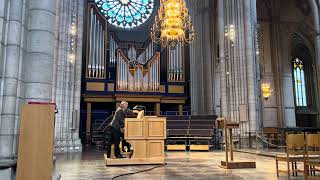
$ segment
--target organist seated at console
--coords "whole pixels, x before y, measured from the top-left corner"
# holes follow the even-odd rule
[[[124,138],[124,134],[123,130],[125,122],[125,118],[129,115],[133,115],[137,114],[137,118],[143,118],[144,114],[144,111],[142,110],[143,106],[137,106],[132,110],[128,110],[128,102],[124,101],[122,101],[117,109],[113,118],[109,125],[109,132],[107,132],[109,136],[109,139],[107,145],[107,157],[110,158],[111,154],[111,147],[113,143],[114,145],[114,154],[116,158],[122,158],[122,156],[120,152],[120,148],[119,145],[122,137],[122,150],[124,150],[124,146],[127,146],[128,151],[130,151],[130,144],[125,141]]]

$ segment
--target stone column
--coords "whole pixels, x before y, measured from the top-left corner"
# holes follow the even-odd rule
[[[0,157],[9,158],[13,158],[14,152],[14,135],[15,125],[18,118],[18,114],[16,113],[17,103],[19,74],[19,70],[21,54],[21,45],[22,41],[21,36],[22,30],[22,26],[23,8],[24,4],[23,0],[11,0],[10,3],[8,21],[8,26],[7,43],[5,61],[4,65],[3,90],[2,108],[1,115],[0,138]]]
[[[6,38],[7,32],[7,18],[8,4],[9,0],[4,0],[0,1],[0,82],[2,82],[2,80],[4,69],[4,63],[5,57],[4,49],[6,45],[5,36]],[[2,93],[0,93],[0,108],[1,110],[2,98]],[[0,90],[2,86],[2,83],[0,83]]]
[[[319,6],[317,6],[317,2],[315,2],[319,0],[308,0],[310,4],[312,12],[312,16],[316,33],[314,41],[315,46],[316,58],[316,63],[317,85],[318,93],[320,90],[320,29]],[[317,123],[318,129],[320,126],[320,115],[318,115],[317,119]],[[316,103],[319,110],[320,104],[320,98],[318,95],[317,103]],[[318,112],[319,114],[319,111]]]
[[[191,46],[190,68],[191,74],[190,78],[191,82],[191,109],[193,115],[202,114],[215,114],[214,105],[214,93],[213,89],[214,85],[214,57],[215,47],[213,41],[214,32],[212,26],[212,5],[211,1],[207,0],[201,1],[192,1],[191,12],[193,23],[197,32],[196,38],[195,39]]]
[[[258,95],[257,91],[260,90],[257,81],[258,76],[257,75],[257,63],[255,57],[255,44],[254,46],[255,38],[255,31],[257,19],[256,18],[256,0],[245,0],[244,3],[244,39],[246,44],[245,49],[247,64],[247,75],[248,91],[247,89],[248,95],[248,107],[249,111],[248,115],[249,125],[249,131],[254,131],[258,130],[257,123],[257,121],[259,121],[258,117],[258,113],[259,107],[257,102]]]
[[[70,152],[81,151],[81,143],[79,137],[80,101],[81,83],[82,45],[82,31],[84,27],[83,24],[83,7],[84,9],[83,1],[59,0],[59,8],[57,8],[57,16],[56,45],[57,43],[56,49],[54,69],[53,94],[53,98],[57,105],[59,113],[56,116],[56,128],[55,132],[56,146],[56,151],[60,152],[63,148],[65,152]],[[73,35],[70,30],[73,22],[77,33]],[[72,53],[75,59],[70,59]],[[73,43],[70,43],[72,39]]]
[[[201,100],[198,95],[199,95],[200,91],[199,82],[196,77],[197,77],[197,70],[195,69],[197,64],[195,60],[196,58],[197,60],[196,53],[197,49],[198,51],[198,34],[197,36],[190,46],[190,86],[191,106],[191,113],[192,115],[196,115],[198,112],[199,107],[199,103]],[[190,12],[192,19],[192,20],[194,23],[198,22],[198,19],[196,18],[197,8],[197,2],[195,1],[191,1]],[[197,28],[195,23],[194,25],[196,29]],[[195,30],[199,32],[201,32],[197,29]]]
[[[221,116],[223,117],[227,117],[227,100],[226,80],[226,73],[225,68],[226,70],[225,63],[225,48],[224,50],[225,44],[224,40],[225,36],[225,17],[224,12],[225,8],[224,4],[224,0],[218,0],[217,6],[218,16],[217,21],[218,21],[217,25],[219,42],[219,55],[220,73],[220,88],[221,108]]]
[[[52,102],[52,93],[53,71],[54,56],[55,32],[55,27],[56,21],[55,17],[56,9],[56,0],[30,0],[29,9],[29,15],[30,17],[28,39],[27,55],[24,66],[25,68],[24,80],[25,82],[25,98],[27,102],[29,101]]]

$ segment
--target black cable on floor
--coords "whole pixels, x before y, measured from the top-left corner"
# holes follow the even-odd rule
[[[163,165],[156,166],[151,168],[135,172],[123,174],[112,177],[112,180],[113,180],[120,177],[125,176],[136,174],[152,170],[158,168],[163,167],[167,164],[163,164]]]

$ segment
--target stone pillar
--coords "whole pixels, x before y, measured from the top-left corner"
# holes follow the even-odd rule
[[[0,157],[8,158],[12,159],[16,150],[12,148],[14,148],[14,137],[16,133],[14,132],[16,123],[18,119],[18,115],[16,110],[17,106],[18,87],[19,75],[19,70],[21,54],[21,45],[23,40],[21,39],[22,30],[23,8],[24,4],[23,0],[13,0],[10,1],[8,25],[7,43],[5,60],[4,67],[4,71],[3,84],[5,88],[3,88],[3,93],[1,117],[0,136]]]
[[[259,74],[258,70],[259,66],[255,51],[256,15],[256,0],[250,0],[243,1],[239,0],[218,0],[217,3],[218,18],[217,19],[219,43],[219,66],[220,82],[221,112],[221,116],[229,118],[233,121],[240,123],[240,128],[235,132],[243,136],[247,136],[249,131],[257,131],[259,117],[258,114],[260,103],[258,93],[260,90],[260,86],[258,83]],[[226,27],[229,33],[233,24],[234,30],[234,38],[229,38],[232,36],[225,36]],[[240,117],[240,106],[243,107],[243,116]]]
[[[315,35],[316,33],[314,41],[315,46],[316,58],[316,63],[317,85],[318,93],[320,90],[320,20],[319,15],[320,17],[319,10],[319,6],[318,6],[316,1],[319,1],[317,0],[309,0],[312,12],[312,16],[314,23]],[[319,129],[320,125],[320,115],[317,116],[317,126]],[[320,96],[318,96],[317,102],[316,104],[318,108],[318,110],[320,107]],[[319,110],[318,111],[318,115],[319,114]]]
[[[24,78],[25,84],[25,99],[27,102],[29,101],[52,102],[52,93],[53,71],[54,56],[55,32],[55,27],[56,21],[55,17],[56,9],[56,0],[30,0],[29,9],[29,15],[30,17],[28,37],[27,57],[24,64],[25,70]]]
[[[212,9],[213,3],[209,0],[205,0],[201,1],[192,1],[192,8],[191,13],[194,25],[197,32],[198,32],[194,41],[191,47],[191,55],[190,59],[191,63],[190,69],[191,73],[190,80],[191,78],[191,106],[192,114],[215,114],[214,105],[214,90],[213,92],[214,84],[214,56],[215,52],[214,39],[214,30],[212,21],[213,17]]]
[[[81,80],[82,48],[82,44],[83,16],[84,1],[79,1],[59,0],[59,8],[57,8],[57,16],[56,45],[57,43],[56,49],[54,69],[53,92],[53,97],[57,105],[59,113],[56,116],[56,128],[55,132],[56,146],[56,151],[59,151],[63,148],[65,152],[73,152],[81,150],[81,143],[79,137],[80,101],[81,85]],[[70,31],[73,22],[76,30],[76,35],[73,35]],[[75,59],[70,59],[72,53]]]
[[[224,50],[225,44],[224,40],[225,36],[225,20],[224,12],[225,8],[224,4],[224,0],[218,0],[217,6],[218,16],[218,21],[217,25],[219,42],[219,55],[220,73],[220,88],[221,108],[221,116],[223,117],[227,117],[227,100],[226,80],[226,73],[225,68],[226,70],[225,63],[225,48]]]
[[[87,103],[87,112],[86,127],[86,139],[87,145],[89,145],[91,141],[91,117],[92,119],[91,111],[92,105],[91,103]]]
[[[260,89],[257,83],[257,77],[258,79],[257,72],[257,63],[255,57],[255,31],[257,19],[256,18],[256,0],[245,0],[244,3],[244,38],[246,45],[245,50],[247,63],[247,67],[248,99],[248,107],[249,111],[248,115],[249,125],[249,131],[254,131],[258,130],[257,123],[258,125],[257,121],[259,121],[258,117],[258,113],[259,107],[257,99],[258,99],[258,95],[257,91]]]
[[[5,56],[4,49],[6,45],[6,42],[5,38],[7,35],[7,30],[6,26],[7,24],[7,18],[8,4],[9,0],[3,0],[1,1],[0,2],[0,82],[2,81],[3,74],[4,70],[4,66]],[[2,98],[2,93],[0,93],[0,108],[1,110]],[[0,88],[1,90],[2,84],[2,83],[0,83]]]

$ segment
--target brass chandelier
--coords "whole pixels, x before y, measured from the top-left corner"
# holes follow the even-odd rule
[[[273,93],[273,89],[271,88],[271,84],[268,82],[264,82],[261,84],[261,88],[262,94],[265,100],[269,100],[268,99]]]
[[[154,43],[160,44],[164,47],[168,46],[173,49],[178,42],[186,43],[190,44],[194,39],[196,34],[193,26],[191,20],[186,4],[184,0],[160,0],[160,7],[157,16],[155,17],[155,21],[151,29],[151,38]]]

